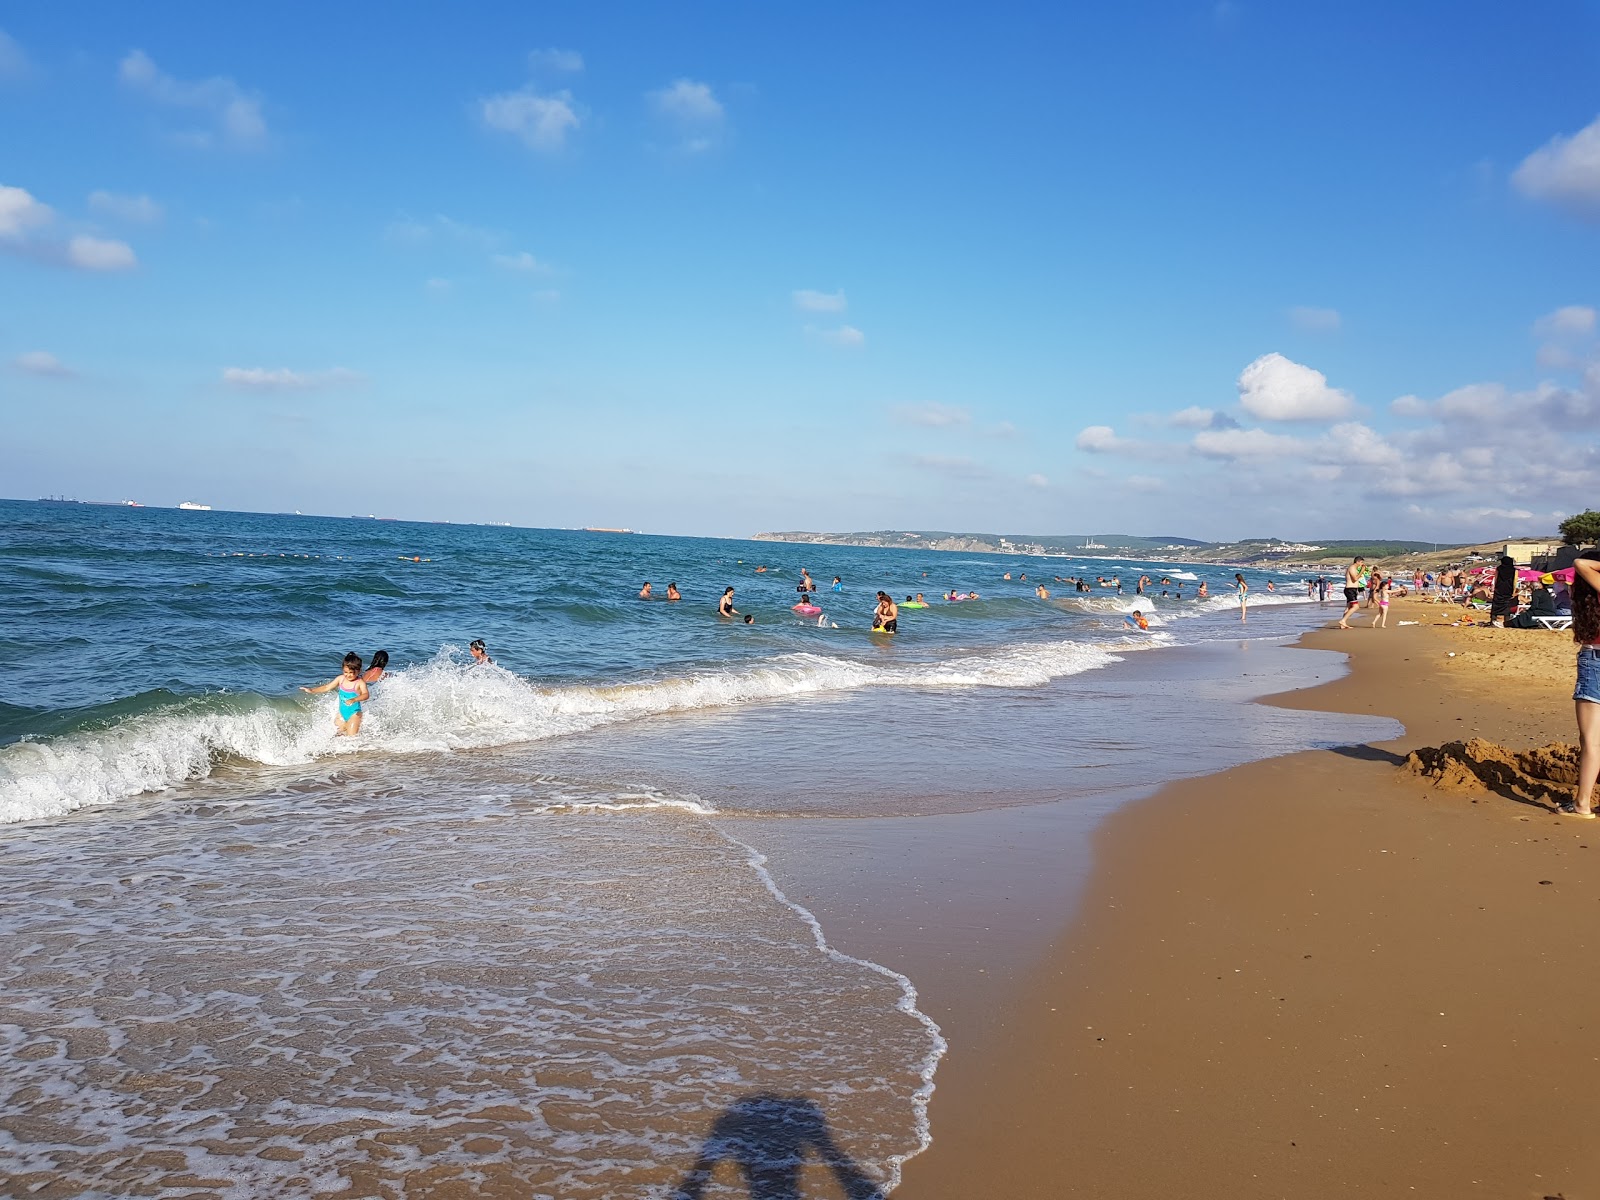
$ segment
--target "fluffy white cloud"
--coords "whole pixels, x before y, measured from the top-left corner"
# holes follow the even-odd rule
[[[1235,429],[1203,430],[1195,435],[1192,446],[1196,454],[1209,458],[1230,459],[1280,458],[1300,453],[1305,446],[1301,439],[1257,429]]]
[[[44,377],[67,378],[73,377],[76,373],[52,354],[44,351],[31,351],[17,356],[12,363],[13,367],[25,373]]]
[[[32,231],[49,224],[53,217],[53,212],[49,207],[36,200],[28,191],[19,187],[0,185],[0,238],[21,239]]]
[[[89,209],[124,222],[144,224],[154,224],[163,218],[163,207],[147,195],[125,195],[102,190],[91,192],[88,201]]]
[[[1597,313],[1594,308],[1580,305],[1570,305],[1555,310],[1539,318],[1534,324],[1534,333],[1548,337],[1582,337],[1594,333],[1597,326]]]
[[[970,425],[972,413],[966,408],[946,405],[936,402],[928,402],[917,405],[903,405],[896,408],[893,413],[895,420],[904,424],[930,428],[946,428]]]
[[[796,308],[802,311],[817,312],[844,312],[848,304],[843,289],[831,293],[827,293],[809,289],[797,289],[792,294],[793,302]]]
[[[1097,425],[1084,428],[1075,438],[1075,448],[1088,453],[1115,453],[1121,450],[1128,444],[1126,439],[1119,438],[1111,426]]]
[[[489,128],[516,136],[529,148],[541,152],[554,152],[563,149],[569,133],[578,129],[581,123],[571,92],[566,90],[544,95],[530,86],[517,91],[502,93],[483,99],[480,106],[482,120]]]
[[[1035,473],[1025,476],[1024,483],[1028,486],[1039,489],[1046,489],[1050,486],[1050,482],[1048,478],[1041,474]]]
[[[1343,322],[1341,316],[1337,309],[1307,306],[1294,306],[1289,309],[1289,317],[1292,324],[1303,330],[1315,332],[1330,332],[1338,330]]]
[[[1511,175],[1512,184],[1526,196],[1553,204],[1586,219],[1600,220],[1600,116],[1573,136],[1556,135],[1544,146],[1530,154]]]
[[[550,267],[528,252],[521,251],[509,254],[496,254],[491,257],[492,262],[500,268],[514,272],[532,274],[544,274],[550,272]]]
[[[725,109],[708,84],[685,78],[675,81],[665,88],[648,93],[649,102],[656,115],[673,129],[678,139],[677,149],[689,153],[700,153],[711,149],[716,143],[724,124]]]
[[[210,128],[184,131],[175,136],[183,143],[205,149],[221,146],[242,150],[260,149],[268,142],[268,133],[260,96],[244,90],[230,78],[220,76],[192,82],[183,81],[161,71],[145,51],[134,49],[119,63],[119,78],[125,86],[157,103],[173,108],[194,110],[209,122]]]
[[[584,69],[584,61],[581,53],[568,49],[547,48],[530,51],[528,57],[529,69],[536,73],[543,72],[578,73]]]
[[[132,248],[122,241],[79,235],[71,238],[66,247],[66,261],[72,266],[89,271],[109,272],[130,270],[137,266],[137,260]]]
[[[1249,364],[1239,376],[1237,385],[1243,409],[1258,419],[1280,421],[1334,420],[1348,415],[1353,407],[1353,399],[1347,392],[1329,387],[1326,378],[1322,373],[1275,353],[1268,353]]]
[[[1213,409],[1197,406],[1191,406],[1170,415],[1166,422],[1173,427],[1203,429],[1211,426],[1217,415]]]
[[[221,372],[222,383],[237,389],[252,391],[306,391],[322,388],[353,385],[363,382],[365,377],[361,373],[342,368],[334,368],[322,371],[300,372],[284,368],[269,369],[260,367],[250,368],[228,367]]]

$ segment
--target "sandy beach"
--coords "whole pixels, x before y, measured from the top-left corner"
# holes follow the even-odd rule
[[[1600,1187],[1600,1147],[1587,1135],[1600,1067],[1600,1020],[1589,1011],[1600,984],[1600,944],[1591,926],[1600,896],[1600,826],[1556,815],[1536,793],[1562,790],[1503,771],[1498,785],[1441,785],[1404,767],[1409,751],[1477,737],[1512,749],[1573,740],[1571,644],[1566,635],[1448,626],[1460,609],[1397,601],[1393,618],[1417,625],[1312,632],[1301,644],[1350,654],[1348,677],[1266,701],[1284,707],[1397,717],[1407,732],[1392,742],[1294,754],[1171,785],[1114,813],[1094,835],[1095,865],[1075,919],[978,1044],[951,1049],[932,1105],[933,1149],[909,1162],[900,1195],[910,1198],[986,1195],[1115,1197],[1590,1196]]]

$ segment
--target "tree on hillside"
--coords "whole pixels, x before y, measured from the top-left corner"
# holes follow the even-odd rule
[[[1559,528],[1565,543],[1571,545],[1588,545],[1600,542],[1600,512],[1587,510],[1566,519],[1560,523]]]

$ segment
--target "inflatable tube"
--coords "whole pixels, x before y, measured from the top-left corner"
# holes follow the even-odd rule
[[[901,609],[925,609],[929,607],[926,603],[908,602],[904,602],[897,606]]]
[[[820,607],[813,605],[800,603],[792,606],[792,611],[807,616],[814,616],[819,615],[822,611]]]

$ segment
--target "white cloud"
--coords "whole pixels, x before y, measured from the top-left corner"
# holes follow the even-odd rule
[[[436,214],[430,218],[420,219],[403,214],[385,226],[384,236],[391,241],[404,244],[420,244],[430,242],[435,239],[459,242],[485,249],[501,244],[505,239],[504,235],[496,231],[459,221],[442,214]]]
[[[1276,434],[1260,429],[1241,429],[1203,430],[1196,434],[1192,444],[1194,451],[1203,457],[1225,459],[1238,459],[1279,458],[1300,453],[1304,447],[1302,440],[1286,435]]]
[[[89,195],[88,204],[90,209],[121,221],[143,224],[154,224],[163,218],[163,207],[147,195],[125,195],[97,189]]]
[[[1325,376],[1312,368],[1296,363],[1277,353],[1269,353],[1249,364],[1239,376],[1238,387],[1242,406],[1248,413],[1262,420],[1287,421],[1333,420],[1348,415],[1353,408],[1353,399],[1347,392],[1329,387]]]
[[[565,73],[578,73],[584,70],[584,61],[581,53],[568,49],[546,48],[530,51],[528,57],[529,69],[536,73],[543,71]]]
[[[1167,421],[1169,425],[1182,428],[1194,428],[1201,429],[1210,427],[1218,414],[1212,409],[1198,406],[1191,406],[1170,415]]]
[[[49,224],[54,215],[51,209],[38,201],[26,190],[18,187],[0,185],[0,238],[20,239],[33,230]]]
[[[1577,355],[1565,347],[1555,343],[1544,343],[1537,349],[1535,357],[1536,364],[1543,369],[1568,370],[1579,366],[1581,361]]]
[[[119,78],[124,85],[158,103],[173,108],[195,110],[210,122],[210,129],[184,131],[175,136],[183,143],[204,149],[222,146],[242,150],[259,149],[267,144],[268,133],[260,96],[244,90],[230,78],[220,76],[193,82],[185,82],[161,71],[144,51],[134,48],[119,64]]]
[[[1050,486],[1050,482],[1048,478],[1042,474],[1034,473],[1026,476],[1024,481],[1028,486],[1040,489],[1045,489]]]
[[[1342,323],[1341,315],[1337,310],[1330,308],[1303,306],[1294,306],[1289,309],[1289,318],[1296,327],[1306,331],[1319,332],[1330,332],[1338,330]]]
[[[305,391],[323,388],[354,385],[363,382],[365,378],[361,373],[342,368],[335,368],[321,371],[299,372],[284,368],[269,369],[260,367],[250,368],[228,367],[221,372],[222,383],[237,389],[253,391]]]
[[[1084,428],[1075,439],[1076,448],[1087,453],[1116,453],[1127,444],[1126,439],[1119,438],[1111,426],[1097,425]]]
[[[538,260],[529,252],[521,251],[516,253],[491,255],[491,260],[496,266],[509,271],[532,274],[547,274],[551,269],[548,265]]]
[[[138,265],[133,249],[122,241],[97,238],[85,235],[71,237],[66,248],[66,260],[72,266],[89,271],[106,272],[131,270]]]
[[[1371,428],[1359,422],[1346,422],[1331,427],[1315,447],[1314,455],[1323,461],[1347,465],[1355,464],[1380,467],[1399,466],[1404,459],[1400,450]]]
[[[831,293],[827,293],[809,289],[799,289],[792,293],[793,301],[796,308],[802,311],[817,312],[844,312],[848,304],[843,289]]]
[[[546,153],[559,151],[564,147],[569,133],[578,129],[582,123],[569,90],[543,95],[530,86],[517,91],[501,93],[481,100],[481,118],[489,128],[516,136],[530,149]]]
[[[1547,337],[1581,337],[1594,333],[1597,326],[1597,312],[1593,307],[1579,305],[1570,305],[1555,310],[1539,318],[1534,324],[1533,329],[1536,334]]]
[[[835,329],[821,330],[815,331],[818,337],[825,341],[840,347],[851,348],[858,348],[864,346],[866,339],[864,333],[856,327],[844,325]]]
[[[0,82],[24,82],[33,76],[33,67],[21,46],[3,30],[0,30]]]
[[[932,428],[946,428],[970,425],[971,413],[967,408],[945,405],[934,401],[916,405],[902,405],[893,410],[894,419],[903,424]]]
[[[700,153],[714,148],[723,126],[726,111],[708,84],[682,77],[663,89],[647,93],[650,104],[657,116],[673,128],[678,138],[677,149],[689,153]]]
[[[1573,136],[1556,135],[1543,147],[1530,154],[1512,173],[1511,183],[1526,196],[1553,204],[1583,218],[1600,220],[1600,116]]]
[[[52,354],[44,351],[31,351],[17,356],[12,363],[13,367],[23,372],[37,376],[61,378],[71,378],[77,373],[64,364]]]

